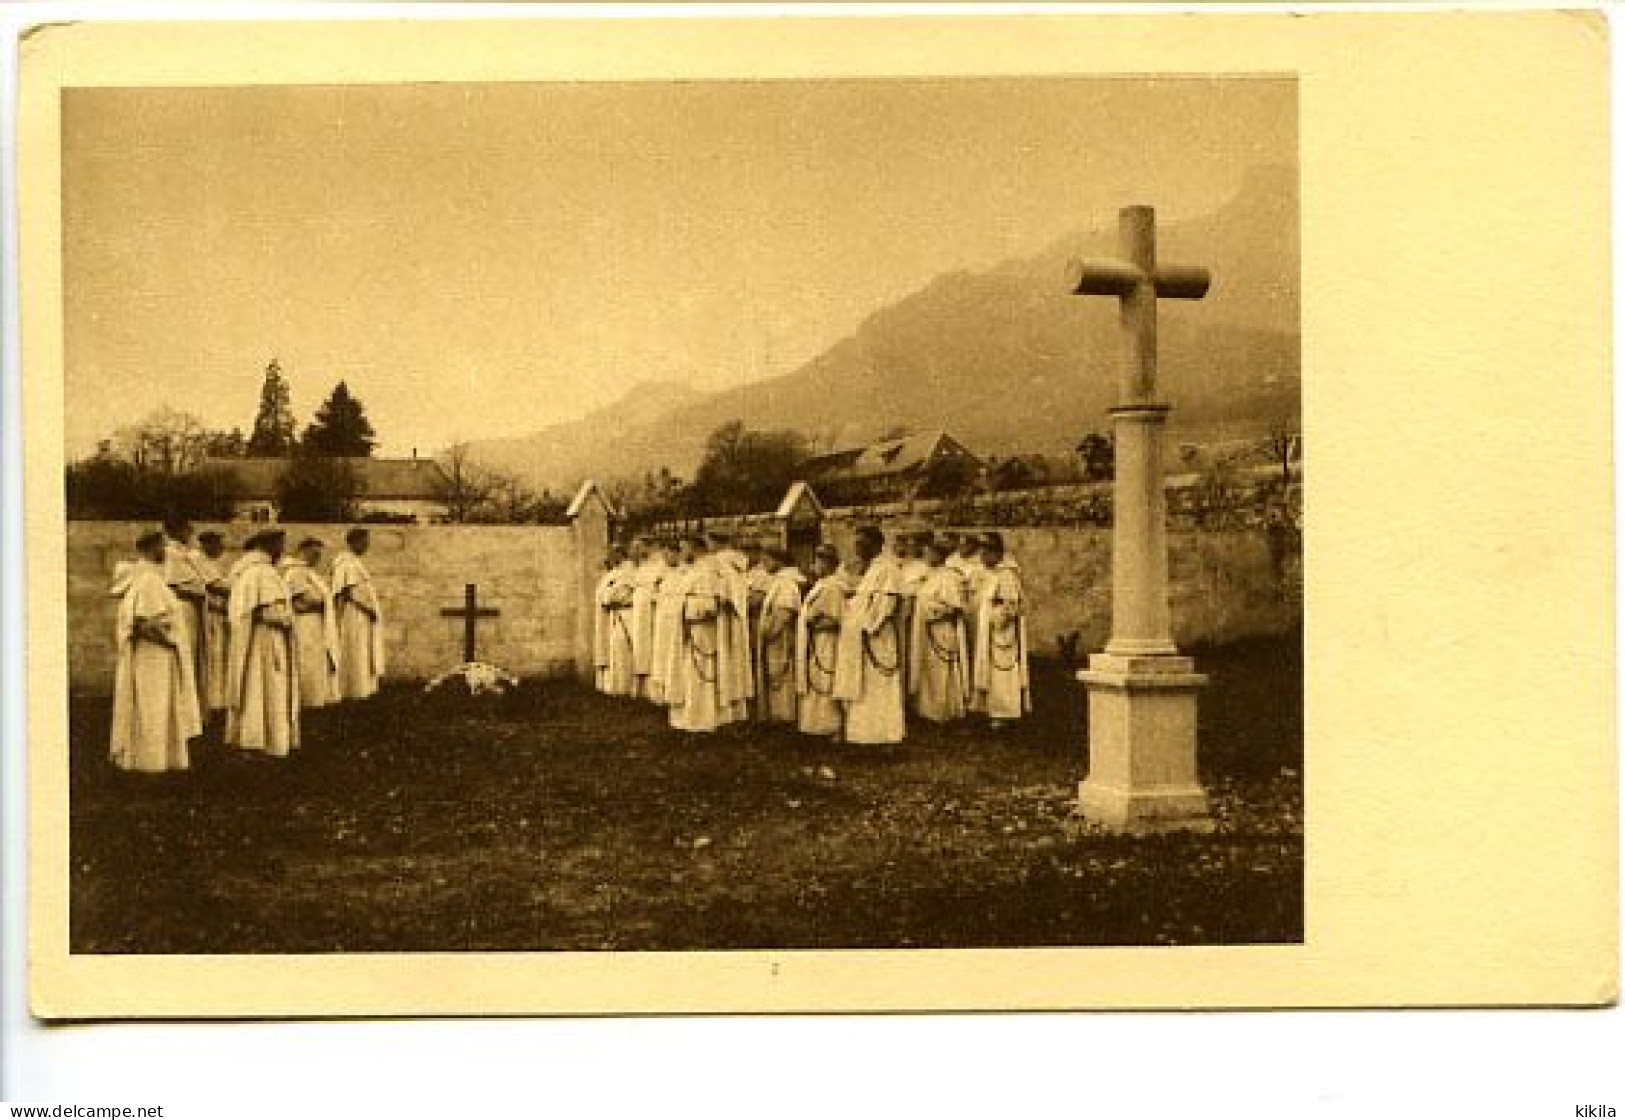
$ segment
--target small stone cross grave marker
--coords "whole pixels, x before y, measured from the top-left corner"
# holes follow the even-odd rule
[[[465,585],[463,606],[443,608],[440,613],[444,617],[464,619],[463,659],[466,663],[475,661],[477,620],[481,618],[495,618],[501,614],[496,608],[479,606],[477,598],[477,585],[470,583]]]

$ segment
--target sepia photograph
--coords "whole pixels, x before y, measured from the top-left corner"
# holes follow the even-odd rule
[[[1298,943],[1303,937],[1303,469],[1300,427],[1297,84],[1291,75],[68,89],[61,99],[72,949],[77,954],[921,948]]]
[[[834,1013],[1608,1004],[1617,997],[1617,764],[1613,671],[1606,39],[1593,19],[1556,12],[1500,17],[583,18],[47,25],[19,41],[17,197],[26,595],[28,996],[39,1019]]]

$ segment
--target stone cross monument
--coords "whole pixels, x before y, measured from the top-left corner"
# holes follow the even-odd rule
[[[1111,636],[1103,653],[1093,655],[1079,677],[1088,691],[1090,768],[1079,790],[1078,812],[1091,820],[1122,831],[1212,828],[1208,800],[1196,773],[1196,693],[1207,681],[1173,644],[1167,585],[1166,503],[1162,463],[1164,430],[1170,406],[1157,398],[1157,299],[1202,299],[1211,281],[1206,269],[1156,264],[1153,208],[1135,205],[1119,211],[1120,259],[1075,261],[1068,281],[1074,294],[1117,296],[1125,350],[1120,367],[1117,405],[1111,409],[1115,447]]]

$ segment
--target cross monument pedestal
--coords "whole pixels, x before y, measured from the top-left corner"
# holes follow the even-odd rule
[[[1069,278],[1074,294],[1117,296],[1126,348],[1119,379],[1118,405],[1111,410],[1115,451],[1112,568],[1112,631],[1107,645],[1077,676],[1088,692],[1089,773],[1079,787],[1078,812],[1088,819],[1118,831],[1209,830],[1213,827],[1207,794],[1198,781],[1196,766],[1197,693],[1208,681],[1173,643],[1167,586],[1166,502],[1161,454],[1169,405],[1156,398],[1156,314],[1158,298],[1201,299],[1211,282],[1206,269],[1156,264],[1154,211],[1140,205],[1120,211],[1121,260],[1075,261]]]

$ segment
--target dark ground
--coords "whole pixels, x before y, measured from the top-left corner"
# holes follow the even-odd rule
[[[199,744],[190,774],[122,775],[105,761],[109,704],[80,698],[73,703],[71,948],[87,953],[796,948],[1290,942],[1302,940],[1302,646],[1297,638],[1191,650],[1214,681],[1201,697],[1202,772],[1215,801],[1219,828],[1209,836],[1114,837],[1080,825],[1069,812],[1084,765],[1082,690],[1059,665],[1035,664],[1036,714],[1007,734],[912,727],[909,742],[891,749],[830,746],[784,731],[737,730],[685,741],[647,704],[607,699],[574,685],[533,683],[475,715],[402,687],[310,725],[305,749],[286,762],[248,760]]]

